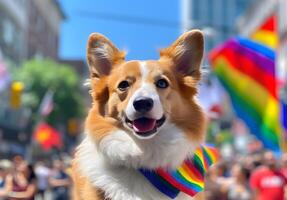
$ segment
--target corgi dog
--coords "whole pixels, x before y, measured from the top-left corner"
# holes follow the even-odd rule
[[[205,134],[205,116],[196,98],[197,86],[201,76],[200,68],[204,49],[204,41],[202,32],[198,30],[193,30],[183,34],[169,47],[161,50],[159,60],[125,60],[125,52],[119,50],[111,41],[101,34],[94,33],[89,36],[87,47],[87,61],[90,72],[90,77],[92,105],[85,122],[85,137],[77,149],[73,163],[73,179],[74,183],[73,196],[74,200],[102,200],[106,199],[117,200],[166,200],[170,198],[159,191],[140,173],[138,169],[147,169],[151,170],[160,168],[172,170],[178,168],[186,158],[193,155],[194,151],[204,140]],[[175,200],[193,199],[181,191]]]

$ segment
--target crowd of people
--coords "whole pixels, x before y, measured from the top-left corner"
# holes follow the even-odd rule
[[[68,168],[65,163],[61,160],[55,160],[51,163],[47,163],[44,161],[39,161],[34,164],[36,165],[31,165],[20,156],[15,156],[12,161],[8,160],[0,160],[0,200],[35,200],[33,199],[42,200],[66,200],[70,199],[69,194],[69,190],[71,183]]]
[[[224,161],[222,160],[217,164],[211,167],[206,175],[205,184],[205,194],[206,200],[282,200],[287,199],[287,154],[283,154],[277,159],[271,150],[245,156],[235,155],[232,160]]]
[[[287,199],[287,154],[283,154],[278,158],[270,151],[262,151],[253,154],[245,155],[239,155],[235,154],[233,158],[225,159],[221,159],[217,164],[212,166],[208,171],[205,178],[205,190],[204,195],[206,200],[282,200]],[[66,200],[70,199],[70,190],[72,182],[70,176],[70,162],[66,162],[57,159],[50,162],[44,161],[36,161],[35,165],[31,165],[20,156],[16,156],[11,160],[0,160],[0,200],[52,200]]]

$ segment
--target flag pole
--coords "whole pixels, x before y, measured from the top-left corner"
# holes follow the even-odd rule
[[[35,115],[35,116],[37,119],[36,124],[35,122],[34,127],[31,120],[31,127],[32,133],[33,135],[35,131],[41,122],[43,122],[45,117],[50,114],[50,113],[53,109],[53,101],[54,91],[53,91],[49,88],[45,93],[40,103],[37,111]],[[33,136],[32,136],[28,145],[27,150],[26,156],[28,161],[33,161],[33,149],[34,147]]]

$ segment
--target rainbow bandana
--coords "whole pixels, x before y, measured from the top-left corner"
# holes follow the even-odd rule
[[[161,192],[169,197],[173,199],[178,195],[180,191],[192,196],[196,195],[196,194],[204,189],[204,175],[208,168],[217,161],[219,156],[218,151],[214,147],[206,146],[202,146],[197,148],[192,158],[185,160],[181,166],[177,170],[171,171],[167,171],[163,169],[152,170],[142,169],[138,170],[149,180],[149,182]]]

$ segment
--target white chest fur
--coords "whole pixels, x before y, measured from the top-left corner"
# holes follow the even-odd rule
[[[196,146],[187,142],[179,133],[177,138],[167,138],[171,143],[166,143],[165,138],[159,138],[169,150],[163,148],[161,152],[157,152],[151,157],[147,157],[143,156],[142,149],[139,149],[136,144],[132,142],[130,137],[123,138],[126,133],[117,132],[106,138],[98,146],[87,136],[78,148],[78,157],[77,157],[80,168],[83,174],[90,179],[91,183],[96,187],[102,189],[105,193],[106,197],[115,200],[168,200],[169,198],[160,192],[150,184],[146,178],[135,169],[144,166],[147,164],[157,164],[161,160],[162,162],[167,161],[171,158],[167,157],[171,155],[175,161],[178,156],[172,155],[175,150],[170,150],[176,146],[187,146],[184,148],[176,150],[186,154],[191,153],[185,149],[190,148],[191,152]],[[178,200],[193,199],[183,193],[182,193],[175,199]],[[160,142],[149,147],[150,151],[156,152],[154,148],[160,149]],[[146,151],[144,155],[150,156]],[[172,133],[169,137],[175,137]],[[108,156],[110,160],[106,160]],[[117,166],[117,162],[121,164]],[[163,137],[167,137],[167,134]]]

